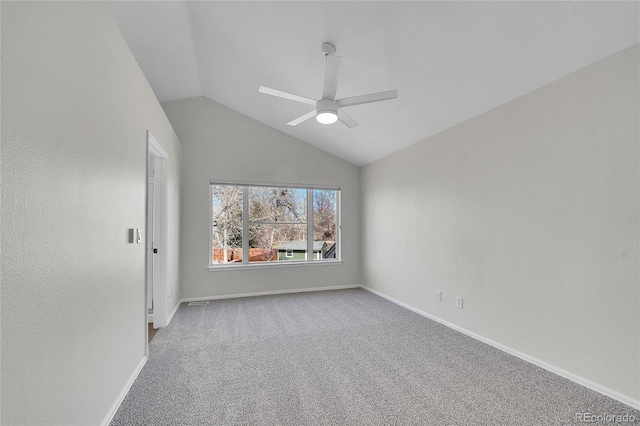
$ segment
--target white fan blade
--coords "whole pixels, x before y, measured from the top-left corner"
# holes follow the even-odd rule
[[[316,115],[316,111],[315,109],[311,111],[287,123],[287,124],[291,126],[295,126],[315,116]]]
[[[397,90],[390,90],[388,91],[378,92],[365,95],[356,96],[337,100],[339,107],[345,107],[375,102],[398,98],[397,97]]]
[[[261,93],[283,98],[311,105],[316,105],[316,101],[308,98],[292,94],[278,90],[262,86],[259,86],[259,92]]]
[[[359,123],[357,122],[347,114],[339,108],[338,112],[338,116],[339,120],[347,126],[347,127],[352,128],[359,126]]]
[[[336,95],[338,83],[338,75],[342,58],[342,57],[330,55],[327,55],[326,58],[324,79],[322,99],[329,99],[334,100]]]

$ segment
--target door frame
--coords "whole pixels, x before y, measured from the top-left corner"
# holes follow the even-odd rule
[[[167,196],[167,166],[168,154],[148,130],[147,132],[148,151],[147,178],[147,205],[149,200],[148,187],[149,168],[155,166],[154,185],[154,214],[156,218],[153,237],[158,253],[154,255],[154,262],[158,264],[157,275],[153,281],[153,328],[165,327],[167,315],[166,308],[168,296],[166,282],[167,248],[168,223],[167,216],[168,209]],[[147,293],[149,276],[145,282],[145,295],[144,304],[145,320],[147,320]],[[147,245],[147,254],[153,249]],[[147,222],[147,233],[151,224]],[[152,159],[156,160],[151,164]],[[149,211],[147,209],[147,219]],[[148,263],[148,256],[146,262]]]

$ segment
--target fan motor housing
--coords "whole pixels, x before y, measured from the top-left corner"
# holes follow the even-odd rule
[[[336,115],[337,117],[338,113],[338,104],[335,100],[325,99],[321,99],[323,100],[319,100],[316,104],[316,110],[317,114],[319,114],[323,112],[330,112]]]

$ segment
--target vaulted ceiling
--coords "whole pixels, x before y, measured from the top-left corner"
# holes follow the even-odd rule
[[[640,2],[475,2],[430,2],[307,1],[295,2],[193,1],[108,2],[110,10],[160,102],[202,95],[357,165],[365,165],[538,88],[640,41]],[[398,88],[398,99],[344,109],[361,125],[351,130],[340,123],[325,126],[312,119],[292,128],[285,123],[309,111],[310,106],[258,93],[260,84],[314,99],[321,97],[325,61],[319,46],[326,41],[333,43],[343,58],[337,94],[339,98]]]

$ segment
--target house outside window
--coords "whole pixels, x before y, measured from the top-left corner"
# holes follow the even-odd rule
[[[293,264],[340,261],[340,189],[328,187],[234,183],[224,183],[212,181],[210,185],[210,269],[230,267],[264,265]]]
[[[278,256],[279,260],[306,260],[307,252],[307,241],[290,241],[288,242],[284,242],[278,245]],[[336,243],[334,242],[318,241],[313,241],[313,258],[318,260],[321,259],[328,259],[335,258],[335,251],[330,251],[330,249],[334,247]]]

